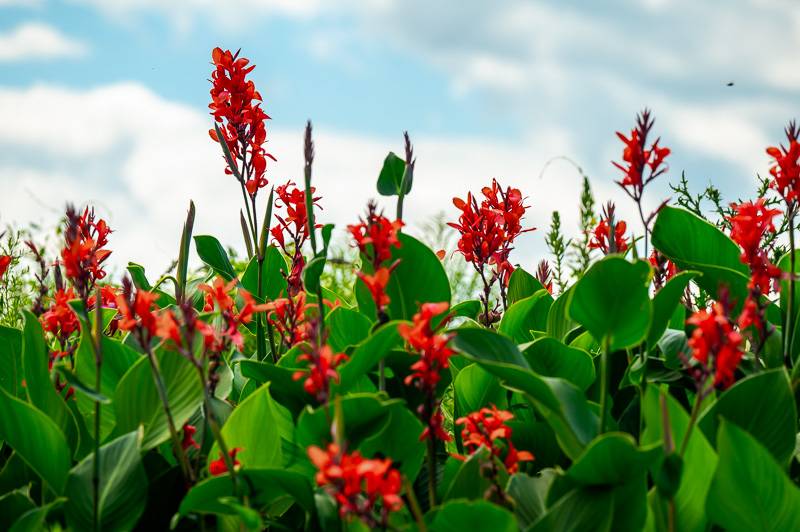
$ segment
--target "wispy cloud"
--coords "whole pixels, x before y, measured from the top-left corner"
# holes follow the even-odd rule
[[[67,36],[54,27],[35,22],[30,22],[19,25],[6,33],[0,34],[0,62],[11,62],[36,59],[73,58],[87,55],[89,48],[85,43]]]

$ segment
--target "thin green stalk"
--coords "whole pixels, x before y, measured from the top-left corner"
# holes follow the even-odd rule
[[[239,480],[235,468],[233,459],[230,457],[228,448],[221,433],[221,429],[216,419],[212,409],[209,390],[204,373],[203,368],[197,365],[198,372],[204,392],[204,408],[206,415],[206,420],[219,449],[226,467],[230,474],[236,496],[241,496]]]
[[[436,444],[433,433],[430,432],[427,441],[427,457],[428,479],[428,493],[429,509],[433,509],[436,505],[436,474],[435,451],[435,444]]]
[[[681,444],[679,455],[682,457],[685,451],[689,441],[691,433],[697,420],[701,406],[705,398],[705,383],[703,385],[696,395],[693,407],[684,437]]]
[[[256,321],[257,353],[259,361],[263,361],[266,356],[266,350],[265,333],[263,319],[266,316],[259,312],[256,316]],[[264,258],[260,252],[257,261],[258,262],[257,283],[257,298],[259,303],[262,301],[263,293],[262,283]]]
[[[93,528],[96,532],[100,531],[99,510],[100,459],[101,409],[100,401],[96,399],[94,409],[95,416],[94,423],[94,444],[93,475],[92,479],[93,491]],[[95,353],[95,390],[99,395],[101,391],[102,345],[101,347],[102,324],[102,312],[98,305],[96,312],[94,332],[92,342]],[[86,303],[84,302],[84,310],[87,324],[90,324]],[[97,287],[96,301],[101,302],[101,296],[100,289]]]
[[[605,431],[606,419],[606,410],[609,381],[608,370],[608,361],[610,346],[610,342],[608,338],[606,338],[603,345],[603,349],[601,353],[600,368],[600,409],[599,434],[603,434]]]
[[[794,226],[794,207],[790,208],[788,231],[789,232],[790,252],[789,294],[787,304],[787,310],[786,323],[783,336],[784,344],[784,360],[788,368],[791,367],[793,363],[791,351],[792,347],[794,319],[794,306],[793,302],[795,297],[795,249]]]
[[[194,483],[193,472],[183,448],[182,443],[177,431],[168,401],[168,397],[165,384],[161,374],[158,362],[152,350],[147,346],[146,351],[155,385],[164,411],[173,445],[185,479],[189,484]]]

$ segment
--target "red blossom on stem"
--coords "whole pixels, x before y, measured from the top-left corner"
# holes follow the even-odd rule
[[[279,298],[265,305],[268,320],[279,334],[283,343],[287,348],[309,339],[313,333],[311,325],[307,318],[307,310],[315,305],[306,303],[306,293],[301,291],[296,296],[288,298]]]
[[[648,259],[655,271],[654,280],[654,284],[657,289],[661,288],[664,284],[677,274],[678,270],[677,266],[670,260],[663,255],[658,250],[654,249]]]
[[[209,473],[213,476],[218,476],[226,473],[229,471],[223,454],[220,450],[218,459],[212,460],[209,464]],[[236,455],[244,449],[236,447],[230,450],[228,454],[233,463],[234,470],[239,468],[240,464],[239,459],[236,459]]]
[[[742,337],[735,329],[726,306],[723,302],[719,301],[714,303],[710,309],[697,311],[686,322],[695,327],[688,342],[693,358],[701,364],[701,370],[694,378],[701,384],[705,382],[706,376],[714,374],[714,385],[723,388],[729,387],[735,380],[734,374],[743,355],[742,344]]]
[[[268,305],[257,305],[250,294],[244,289],[239,289],[239,295],[244,303],[241,308],[237,310],[234,299],[230,294],[236,287],[237,283],[235,279],[227,283],[222,278],[217,277],[212,285],[204,284],[199,285],[198,288],[206,293],[205,305],[204,310],[212,311],[216,308],[222,317],[226,328],[220,333],[224,340],[228,340],[241,351],[243,347],[243,337],[240,331],[240,325],[244,325],[252,321],[252,317],[255,312],[261,312],[269,310]],[[201,329],[208,344],[221,340],[214,333],[212,329],[206,327]],[[169,322],[164,324],[169,327]]]
[[[123,287],[123,292],[117,297],[117,307],[122,317],[119,322],[119,329],[125,331],[135,331],[141,335],[140,344],[148,345],[150,339],[156,336],[158,319],[157,315],[158,307],[156,303],[159,295],[143,290],[136,290],[134,295],[130,283],[126,277]]]
[[[96,281],[104,278],[106,273],[102,266],[112,252],[104,248],[108,243],[108,235],[112,232],[105,221],[101,219],[96,220],[94,210],[87,207],[81,216],[72,206],[68,206],[66,213],[66,228],[64,234],[64,246],[61,251],[61,258],[65,268],[66,277],[71,280],[81,300],[86,303]]]
[[[654,120],[649,109],[644,109],[636,118],[636,127],[632,129],[629,138],[619,131],[615,133],[625,146],[623,153],[623,163],[612,162],[613,165],[623,172],[624,176],[618,183],[634,198],[640,198],[644,188],[648,183],[666,172],[665,158],[672,152],[669,148],[659,146],[660,138],[658,138],[648,147],[647,143],[649,134],[654,124]]]
[[[611,253],[623,253],[629,248],[628,243],[625,238],[625,233],[627,229],[627,225],[625,221],[621,220],[615,220],[615,205],[610,201],[603,209],[603,215],[600,221],[594,230],[589,245],[589,249],[598,249],[607,255]]]
[[[256,90],[254,82],[246,78],[256,66],[249,64],[249,60],[222,48],[215,48],[212,52],[212,58],[215,69],[212,73],[211,101],[209,108],[224,138],[219,140],[216,130],[212,129],[209,133],[212,139],[217,142],[224,141],[234,162],[238,165],[241,160],[243,172],[226,166],[226,174],[235,174],[252,198],[259,189],[265,187],[268,183],[265,177],[267,158],[275,160],[274,156],[266,152],[263,145],[266,141],[266,120],[271,119],[261,108],[262,95]]]
[[[274,215],[278,222],[270,231],[274,240],[285,254],[292,258],[292,265],[287,279],[289,296],[294,296],[303,290],[302,273],[305,263],[302,253],[302,248],[309,237],[308,216],[305,191],[297,188],[293,182],[289,181],[283,185],[276,187],[275,192],[278,197],[275,201],[275,208],[285,208],[285,215]],[[313,196],[315,188],[311,186],[312,205],[321,209],[317,202],[322,198],[318,196]],[[321,224],[315,224],[315,228],[320,228]],[[287,245],[287,237],[291,245]]]
[[[437,334],[432,325],[433,318],[441,315],[449,309],[449,304],[445,302],[439,303],[424,303],[413,317],[411,326],[404,323],[398,324],[398,333],[404,338],[411,349],[419,354],[420,358],[411,367],[412,373],[405,378],[405,385],[414,385],[425,394],[425,399],[418,409],[419,414],[427,426],[420,437],[421,441],[430,438],[448,441],[452,438],[443,430],[442,423],[443,419],[436,396],[436,389],[441,377],[441,372],[449,367],[449,359],[454,352],[447,346],[453,334]],[[437,329],[443,327],[449,319],[449,315],[439,322]]]
[[[787,203],[797,200],[800,195],[800,140],[800,129],[793,120],[784,130],[788,145],[771,146],[766,149],[767,154],[773,159],[774,163],[770,170],[773,180],[769,185],[782,196]]]
[[[195,426],[185,423],[182,428],[183,435],[181,445],[184,451],[190,448],[200,449],[200,445],[195,441],[194,436],[197,430]]]
[[[62,358],[71,358],[77,348],[77,342],[73,336],[80,330],[80,323],[76,314],[68,302],[75,299],[73,288],[62,288],[56,291],[51,306],[41,315],[40,320],[44,331],[52,334],[58,345],[58,350],[49,352],[49,365],[51,369],[55,360]]]
[[[313,341],[310,349],[297,357],[297,362],[306,363],[309,368],[296,371],[293,375],[293,380],[299,380],[304,379],[303,384],[304,390],[315,398],[318,403],[323,404],[327,402],[330,396],[330,382],[339,382],[339,375],[336,369],[342,363],[348,360],[348,356],[343,353],[336,353],[327,345],[319,345]],[[311,336],[316,339],[316,334]]]
[[[385,528],[388,523],[389,513],[400,510],[404,505],[400,494],[402,490],[402,478],[400,473],[393,465],[391,459],[366,459],[357,451],[346,453],[337,444],[331,443],[325,449],[315,446],[308,447],[308,454],[311,461],[318,470],[315,477],[317,485],[323,487],[334,499],[339,507],[339,512],[341,517],[354,516],[372,528],[380,527]]]
[[[777,209],[771,209],[767,207],[764,198],[760,198],[754,202],[746,202],[739,204],[730,204],[734,214],[726,218],[731,223],[731,239],[739,245],[742,250],[741,261],[749,266],[751,273],[750,287],[758,287],[760,293],[765,295],[769,293],[771,282],[781,276],[781,270],[770,262],[766,250],[762,248],[761,243],[765,234],[775,232],[773,218],[782,212]]]
[[[11,264],[12,258],[10,255],[0,255],[0,281],[3,277]]]
[[[462,432],[462,439],[465,449],[471,453],[475,452],[479,447],[484,446],[490,451],[491,455],[500,458],[505,450],[504,465],[509,473],[517,473],[520,461],[530,461],[535,458],[529,451],[518,451],[511,442],[512,430],[506,423],[514,417],[512,413],[504,410],[499,410],[493,404],[491,408],[485,408],[467,415],[456,420],[456,425],[464,425]]]
[[[536,274],[536,278],[548,292],[552,295],[553,291],[553,281],[552,272],[550,268],[549,264],[547,260],[543,259],[539,263]]]

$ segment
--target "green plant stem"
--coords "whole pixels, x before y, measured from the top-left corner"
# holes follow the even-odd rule
[[[181,466],[182,472],[187,483],[192,484],[194,481],[193,472],[181,443],[171,411],[168,400],[167,390],[162,376],[158,362],[152,350],[147,346],[146,351],[155,385],[164,411],[173,445],[175,454]]]
[[[434,508],[436,505],[436,472],[435,451],[436,444],[435,437],[432,431],[429,431],[427,442],[427,457],[428,479],[428,492],[429,510]]]
[[[608,338],[606,338],[603,345],[603,349],[601,353],[600,368],[600,409],[599,434],[603,434],[605,431],[606,419],[606,410],[609,380],[608,371],[608,360],[610,347]]]
[[[794,227],[794,206],[790,210],[788,230],[789,234],[790,250],[789,294],[787,304],[787,309],[786,324],[784,328],[784,363],[791,369],[793,362],[791,354],[792,346],[794,322],[794,310],[795,284],[795,250]]]
[[[679,454],[682,457],[685,452],[687,446],[690,438],[690,436],[698,417],[701,405],[705,398],[705,382],[696,395],[695,400],[688,424],[680,447]]]
[[[93,475],[92,479],[93,491],[93,528],[95,532],[100,531],[99,508],[100,461],[101,405],[97,399],[94,406],[95,419],[94,420],[94,444]],[[98,394],[101,393],[102,346],[101,345],[102,323],[102,312],[99,307],[96,312],[94,334],[91,334],[95,357],[95,389]],[[84,311],[87,325],[91,324],[88,313],[88,302],[84,301]],[[96,298],[97,303],[101,301],[101,295],[98,287]]]
[[[414,492],[413,487],[408,479],[404,477],[406,496],[410,510],[416,522],[419,532],[427,532],[427,530],[422,512]]]

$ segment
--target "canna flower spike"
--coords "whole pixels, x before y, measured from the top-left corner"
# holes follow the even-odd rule
[[[769,185],[776,190],[787,203],[795,203],[800,193],[800,140],[800,129],[795,121],[791,121],[784,130],[788,145],[771,146],[766,149],[767,154],[773,159],[774,163],[770,170],[773,179]]]

